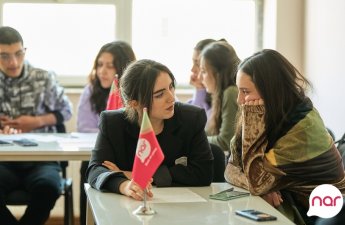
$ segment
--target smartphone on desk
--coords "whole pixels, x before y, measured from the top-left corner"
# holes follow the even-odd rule
[[[27,147],[34,146],[38,146],[38,143],[31,141],[27,139],[22,139],[18,140],[15,140],[12,142],[21,146]]]
[[[236,210],[235,213],[237,215],[248,218],[249,219],[257,221],[270,221],[277,220],[277,217],[271,215],[263,212],[251,209],[247,210]]]

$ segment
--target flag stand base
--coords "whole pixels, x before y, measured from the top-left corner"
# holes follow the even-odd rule
[[[140,206],[135,210],[133,212],[134,215],[152,215],[156,213],[155,211],[148,206],[147,206],[142,205]]]

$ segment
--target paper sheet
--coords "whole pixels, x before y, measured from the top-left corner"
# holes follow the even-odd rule
[[[153,188],[152,191],[154,195],[153,199],[151,199],[147,202],[158,203],[163,203],[192,202],[207,202],[207,200],[206,200],[199,195],[187,188],[178,188],[174,187],[176,188]]]
[[[66,148],[64,147],[89,148],[93,148],[95,144],[97,136],[97,134],[93,133],[73,133],[65,135],[60,135],[62,136],[52,134],[26,133],[25,134],[5,135],[0,135],[0,139],[6,141],[10,141],[22,139],[24,138],[38,142],[57,142],[61,147]]]

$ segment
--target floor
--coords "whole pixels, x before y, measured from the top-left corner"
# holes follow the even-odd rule
[[[46,223],[45,225],[64,225],[63,210],[63,198],[59,198],[57,203],[53,210],[52,209],[51,215],[49,219]],[[26,207],[24,206],[9,206],[9,208],[14,215],[18,218],[24,213]],[[79,215],[76,215],[75,213],[75,221],[74,225],[79,225]]]
[[[63,218],[64,217],[57,217],[56,216],[49,218],[49,219],[46,223],[45,225],[64,225]],[[79,225],[79,218],[75,218],[75,222],[74,225]]]

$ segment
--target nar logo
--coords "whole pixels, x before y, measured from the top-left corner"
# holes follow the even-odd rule
[[[329,218],[334,216],[338,214],[340,211],[343,205],[343,197],[340,191],[335,186],[328,184],[324,184],[316,187],[312,192],[309,198],[309,210],[307,213],[308,216],[318,216],[324,218]]]

